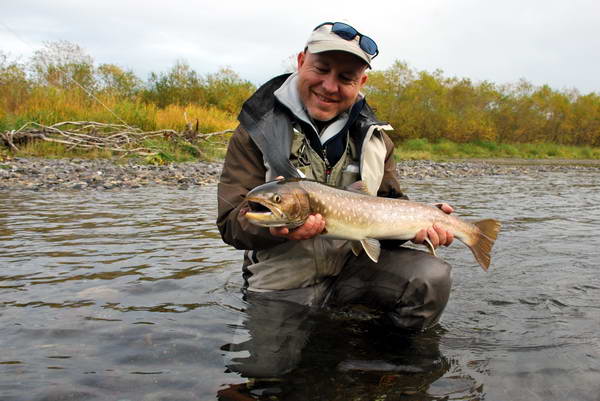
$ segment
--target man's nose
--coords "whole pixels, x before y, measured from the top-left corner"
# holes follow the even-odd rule
[[[327,74],[323,79],[322,86],[324,90],[328,93],[336,93],[338,88],[338,81],[334,74]]]

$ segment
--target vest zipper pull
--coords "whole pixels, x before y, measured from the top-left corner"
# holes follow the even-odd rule
[[[327,148],[325,145],[322,150],[323,159],[325,164],[325,181],[328,185],[329,183],[329,179],[331,175],[332,171],[332,167],[327,157]]]

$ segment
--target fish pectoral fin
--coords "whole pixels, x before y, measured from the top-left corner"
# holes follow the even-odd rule
[[[363,248],[362,243],[359,241],[351,241],[351,247],[352,251],[355,256],[359,256]]]
[[[427,247],[428,248],[430,253],[434,256],[437,256],[435,248],[431,242],[428,238],[425,238],[424,242]]]
[[[361,242],[363,248],[371,260],[372,260],[377,263],[380,255],[380,244],[378,240],[376,239],[371,238],[367,238],[360,241],[360,244]]]

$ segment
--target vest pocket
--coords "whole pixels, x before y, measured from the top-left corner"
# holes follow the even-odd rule
[[[354,163],[349,163],[342,171],[341,175],[340,186],[341,188],[345,188],[349,186],[360,179],[360,175],[359,166]]]

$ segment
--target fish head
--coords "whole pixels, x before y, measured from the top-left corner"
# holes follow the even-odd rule
[[[300,181],[293,179],[279,180],[268,182],[255,188],[248,193],[246,197],[248,203],[249,209],[244,215],[249,222],[256,225],[266,227],[283,227],[294,228],[304,224],[310,213],[310,204],[308,192],[300,185]]]

